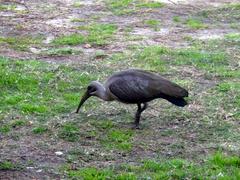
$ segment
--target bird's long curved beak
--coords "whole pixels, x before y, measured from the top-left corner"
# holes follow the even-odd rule
[[[81,100],[80,101],[79,105],[76,112],[77,114],[79,111],[79,110],[86,100],[91,96],[88,92],[87,90],[84,95],[83,95]]]

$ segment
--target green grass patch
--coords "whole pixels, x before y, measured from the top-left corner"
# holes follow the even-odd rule
[[[71,19],[71,22],[86,22],[86,19],[78,18],[75,18]]]
[[[217,166],[218,167],[222,168],[235,167],[240,168],[240,160],[239,156],[232,156],[228,157],[223,155],[223,154],[219,152],[217,153],[210,159],[210,163],[211,163]]]
[[[27,61],[11,60],[0,56],[0,87],[2,90],[0,97],[1,102],[0,105],[2,113],[5,114],[11,109],[17,113],[24,115],[45,116],[50,117],[59,114],[69,112],[74,108],[76,108],[80,96],[83,91],[82,88],[87,86],[90,81],[96,79],[96,77],[85,73],[81,73],[81,70],[73,67],[63,65],[51,64],[35,61]]]
[[[111,0],[105,0],[105,3],[108,9],[114,13],[116,15],[122,15],[129,14],[134,12],[133,8],[134,6],[134,1],[132,0],[117,0],[119,1]]]
[[[10,123],[11,125],[11,127],[15,128],[25,126],[28,124],[26,120],[15,120]]]
[[[132,147],[131,139],[133,135],[133,131],[127,130],[128,131],[122,130],[113,130],[115,129],[108,131],[107,135],[102,141],[103,145],[107,147],[108,148],[113,149],[115,148],[124,151],[129,151],[133,148]]]
[[[212,67],[211,73],[215,73],[217,76],[225,78],[236,78],[240,76],[240,70],[236,69],[232,69],[232,68],[227,66],[223,66],[219,65],[220,66],[217,66],[213,68]]]
[[[30,46],[34,45],[37,46],[35,45],[40,45],[43,39],[42,37],[29,37],[31,36],[27,37],[28,36],[24,37],[20,37],[20,36],[18,37],[0,37],[0,44],[4,44],[4,43],[9,45],[12,48],[18,50],[23,51],[27,50]]]
[[[166,67],[165,65],[166,63],[163,59],[162,61],[161,55],[166,54],[168,50],[166,48],[158,46],[149,46],[151,47],[147,47],[137,53],[136,52],[136,57],[133,58],[137,59],[135,61],[136,65],[147,70],[150,70],[162,72],[166,71]]]
[[[62,125],[59,131],[58,136],[62,139],[63,139],[67,141],[74,142],[78,140],[79,140],[80,130],[78,126],[74,123],[66,123]]]
[[[170,66],[177,65],[177,66],[188,65],[193,66],[199,69],[205,70],[207,72],[211,74],[218,74],[223,77],[235,77],[239,74],[239,70],[231,70],[229,66],[230,65],[229,58],[224,52],[214,51],[210,52],[206,50],[196,49],[198,48],[180,49],[171,49],[160,46],[149,46],[144,48],[140,47],[135,49],[133,54],[116,54],[112,55],[111,60],[112,63],[119,63],[127,59],[136,67],[141,68],[147,70],[159,72],[165,72]]]
[[[10,132],[11,129],[9,125],[7,124],[3,125],[1,125],[0,128],[0,133],[7,134],[9,132]]]
[[[223,82],[219,83],[216,89],[218,92],[219,96],[223,98],[222,103],[226,102],[225,103],[222,107],[224,107],[227,111],[231,112],[232,108],[232,106],[235,106],[239,112],[240,108],[240,95],[239,97],[240,91],[240,83],[238,82],[230,81],[228,82]],[[231,97],[233,98],[228,98]]]
[[[16,169],[16,165],[13,163],[9,161],[2,161],[4,162],[0,162],[0,170],[15,170]]]
[[[227,40],[240,41],[240,33],[232,33],[225,35],[225,37]]]
[[[40,125],[38,126],[33,128],[32,131],[33,134],[43,134],[49,131],[47,126]]]
[[[83,35],[79,34],[73,34],[69,35],[61,36],[59,37],[54,39],[52,43],[56,45],[76,45],[83,44],[85,41],[85,37]]]
[[[93,24],[91,25],[86,27],[86,29],[89,33],[87,37],[86,36],[86,41],[91,44],[96,45],[104,45],[108,43],[113,37],[114,34],[117,30],[117,26],[113,24]]]
[[[212,75],[217,76],[224,78],[231,77],[238,77],[240,72],[238,69],[231,67],[231,65],[235,61],[231,61],[231,57],[222,50],[220,49],[206,49],[198,47],[190,48],[186,49],[182,48],[176,49],[172,49],[160,46],[149,46],[147,47],[137,47],[133,49],[134,53],[123,53],[113,54],[107,61],[112,63],[116,66],[117,65],[122,65],[127,59],[129,63],[130,62],[133,67],[136,67],[151,71],[162,72],[166,72],[170,67],[187,65],[195,67],[200,70],[204,70],[208,75]]]
[[[81,44],[88,43],[92,45],[104,45],[108,43],[113,37],[113,36],[117,29],[117,26],[113,24],[92,24],[88,26],[82,26],[78,28],[81,29],[88,31],[88,35],[84,36],[80,34],[74,34],[63,36],[61,36],[53,40],[53,44],[58,45],[77,45]],[[70,50],[66,51],[69,52],[69,51]]]
[[[108,9],[114,13],[116,15],[122,15],[131,14],[135,12],[135,11],[140,9],[141,8],[160,8],[164,6],[164,3],[151,1],[136,0],[138,1],[130,0],[121,0],[117,1],[113,0],[105,0],[105,3]]]
[[[230,23],[228,24],[235,23],[239,23],[240,13],[240,3],[230,3],[219,7],[206,10],[204,10],[198,15],[205,17],[203,18],[208,18],[208,22],[210,20],[215,24],[222,23],[223,21],[226,23]]]
[[[73,49],[71,48],[52,48],[54,49],[49,49],[45,51],[41,52],[44,54],[51,56],[61,56],[74,55],[78,55],[82,53],[82,51]]]
[[[46,113],[48,112],[48,108],[47,106],[33,103],[28,103],[22,102],[24,103],[20,103],[19,106],[20,110],[25,113],[30,114],[38,113],[41,114]]]
[[[8,10],[13,11],[16,9],[16,5],[12,4],[0,4],[0,11],[4,11]]]
[[[224,92],[235,91],[239,90],[240,92],[240,83],[236,82],[223,82],[219,84],[218,83],[218,88],[217,88],[219,92]]]
[[[200,20],[190,18],[188,19],[187,19],[185,23],[189,28],[196,29],[202,29],[207,28],[207,25],[203,24]]]
[[[113,172],[109,170],[99,170],[95,168],[85,168],[77,171],[73,171],[73,170],[68,171],[68,175],[70,178],[74,178],[89,179],[89,180],[92,179],[108,179],[112,177],[113,177]]]
[[[137,7],[146,8],[160,8],[164,7],[164,3],[151,1],[147,1],[149,2],[145,2],[137,4]]]
[[[138,165],[117,165],[116,167],[105,169],[98,169],[93,167],[89,168],[84,168],[76,170],[67,170],[68,176],[71,178],[96,179],[117,179],[115,180],[124,179],[179,179],[218,179],[219,177],[222,179],[239,179],[240,175],[240,158],[236,156],[226,156],[220,153],[218,153],[205,160],[201,164],[197,164],[183,159],[173,159],[163,160],[159,161],[147,160],[142,163]]]
[[[101,121],[96,121],[98,122],[93,121],[92,124],[96,127],[101,130],[105,130],[103,131],[107,130],[112,129],[114,126],[113,122],[109,120],[105,120]]]
[[[73,7],[78,8],[82,7],[83,6],[82,2],[78,1],[76,1],[73,3]]]
[[[231,8],[236,10],[240,10],[240,3],[231,3],[225,7]]]
[[[222,52],[213,52],[202,51],[191,49],[181,49],[179,50],[170,52],[173,57],[174,57],[175,61],[175,63],[180,64],[194,65],[195,66],[202,69],[210,69],[220,65],[228,65],[228,62],[226,58],[226,54]]]
[[[147,19],[149,20],[144,20],[144,24],[155,29],[156,31],[158,26],[159,26],[160,22],[158,20],[152,19]]]
[[[7,123],[0,122],[2,123],[0,126],[0,135],[1,133],[4,134],[8,134],[13,128],[17,128],[22,127],[27,125],[27,121],[23,120],[15,120],[11,121]]]
[[[179,23],[177,22],[181,22],[181,18],[178,16],[174,16],[173,19],[173,21]]]

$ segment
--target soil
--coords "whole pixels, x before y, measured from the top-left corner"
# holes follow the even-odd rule
[[[57,63],[91,63],[95,51],[102,51],[108,55],[126,50],[131,45],[160,45],[177,48],[182,47],[188,47],[189,45],[185,38],[190,37],[201,39],[222,38],[225,34],[237,32],[237,30],[230,27],[226,26],[226,22],[222,22],[217,25],[209,24],[207,29],[196,29],[186,28],[182,23],[173,23],[173,17],[178,15],[182,19],[187,19],[206,9],[210,9],[222,6],[229,3],[240,2],[237,0],[171,0],[163,0],[166,4],[163,8],[148,10],[144,10],[128,15],[117,16],[107,9],[103,1],[83,0],[81,9],[73,7],[75,0],[52,0],[6,1],[2,0],[0,4],[12,4],[18,7],[13,11],[0,11],[0,36],[43,36],[43,46],[39,47],[34,45],[26,51],[15,50],[7,45],[0,45],[0,55],[12,58],[23,59],[34,59]],[[42,137],[33,137],[23,132],[18,133],[25,136],[16,142],[10,138],[1,140],[0,159],[11,160],[25,163],[26,168],[12,171],[0,171],[0,179],[65,179],[54,171],[62,164],[66,162],[65,152],[77,145],[68,142]],[[75,48],[84,52],[80,55],[71,55],[67,57],[61,56],[48,56],[38,52],[51,47],[51,41],[56,37],[66,34],[70,34],[78,31],[76,27],[87,24],[95,19],[100,23],[115,23],[118,27],[118,32],[115,39],[110,45],[104,46],[90,47],[86,44],[80,45]],[[174,142],[180,139],[175,139],[164,137],[159,141],[158,137],[154,137],[154,133],[162,131],[159,129],[153,129],[152,140],[145,139],[140,132],[133,141],[138,141],[143,144],[148,142],[148,149],[141,148],[140,146],[132,151],[132,154],[125,157],[121,154],[114,154],[114,152],[109,152],[109,158],[113,158],[112,162],[110,161],[100,161],[105,156],[100,153],[106,153],[91,146],[95,140],[88,139],[83,142],[82,146],[85,151],[93,152],[92,158],[97,160],[87,162],[88,165],[94,164],[95,166],[104,167],[116,163],[126,162],[133,163],[138,157],[145,158],[156,157],[159,151],[158,147],[176,143],[180,146],[181,142]],[[211,144],[207,144],[210,148],[206,151],[201,145],[194,141],[196,134],[190,132],[184,136],[190,142],[191,147],[185,149],[186,154],[191,151],[205,155],[211,151]],[[187,74],[195,74],[196,78],[200,83],[205,85],[198,91],[203,93],[205,89],[213,86],[216,82],[203,79],[203,75],[192,68],[188,68],[183,72]],[[170,122],[162,122],[161,127],[166,129],[180,131],[183,125],[190,123],[187,119],[178,119]],[[148,18],[159,19],[161,24],[160,29],[147,28],[141,21]],[[124,28],[131,27],[130,35],[140,37],[142,37],[136,41],[125,39]],[[171,157],[180,152],[179,147],[177,147],[172,151],[166,151],[163,155]],[[153,107],[148,113],[150,121],[154,119],[154,114],[156,110]],[[201,111],[200,105],[192,104],[189,109],[197,111]],[[71,22],[72,18],[86,19],[86,22]],[[115,116],[120,112],[113,109],[109,115]],[[54,153],[61,150],[65,155],[59,157]],[[30,166],[30,161],[36,162],[37,166]],[[82,161],[82,166],[86,165],[86,161]],[[101,111],[104,111],[104,103]],[[160,149],[163,153],[165,149]],[[127,125],[122,124],[123,128]],[[74,115],[69,118],[75,118]]]

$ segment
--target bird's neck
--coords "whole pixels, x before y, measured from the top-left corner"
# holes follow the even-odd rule
[[[106,88],[102,85],[98,88],[100,88],[98,96],[99,98],[105,101],[111,101],[112,99],[110,95],[109,94],[108,92],[107,94]]]

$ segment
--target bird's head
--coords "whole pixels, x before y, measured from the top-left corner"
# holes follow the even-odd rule
[[[92,81],[88,86],[86,91],[82,97],[80,101],[79,105],[76,112],[77,114],[79,111],[79,110],[84,103],[89,97],[94,96],[99,96],[100,90],[102,86],[102,84],[97,81]]]

